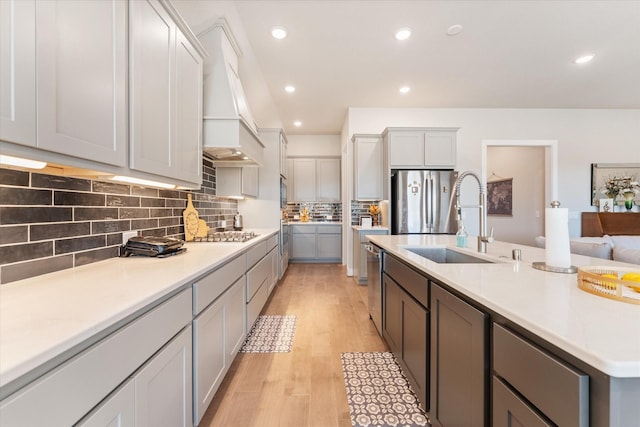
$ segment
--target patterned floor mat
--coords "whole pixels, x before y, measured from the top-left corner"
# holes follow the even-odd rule
[[[391,352],[352,352],[342,353],[341,358],[352,424],[355,427],[399,427],[430,426],[427,417],[418,405],[417,399]]]
[[[292,347],[296,324],[296,315],[266,315],[259,316],[244,342],[240,352],[249,353],[262,353],[285,352],[290,352]]]

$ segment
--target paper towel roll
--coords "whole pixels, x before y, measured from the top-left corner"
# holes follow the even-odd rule
[[[569,268],[571,264],[570,245],[568,225],[568,208],[546,208],[545,229],[546,249],[545,262],[547,266],[562,268]]]
[[[381,218],[381,226],[386,227],[390,226],[389,225],[389,201],[387,200],[381,200],[379,203],[380,212]]]

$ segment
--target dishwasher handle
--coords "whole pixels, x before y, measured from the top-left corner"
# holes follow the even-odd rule
[[[366,251],[370,253],[377,258],[380,258],[380,252],[377,248],[370,244],[365,244],[363,245]]]

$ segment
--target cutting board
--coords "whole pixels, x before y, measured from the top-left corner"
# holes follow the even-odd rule
[[[186,209],[183,212],[183,216],[185,236],[185,241],[193,241],[196,236],[198,236],[198,232],[200,227],[200,221],[198,211],[194,208],[192,200],[192,194],[188,192],[187,196],[188,200]],[[206,222],[205,225],[206,228]],[[205,233],[206,236],[206,230]]]

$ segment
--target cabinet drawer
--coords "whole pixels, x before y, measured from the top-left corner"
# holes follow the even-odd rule
[[[259,315],[267,300],[269,294],[268,291],[268,285],[265,278],[265,281],[261,285],[252,299],[248,302],[247,307],[247,331],[251,330],[252,327]]]
[[[492,419],[493,417],[492,427],[499,427],[524,426],[531,427],[551,427],[552,425],[539,415],[515,394],[501,381],[497,378],[493,376],[493,400]]]
[[[278,236],[277,234],[275,235],[270,237],[267,241],[267,252],[274,248],[274,247],[278,246]]]
[[[192,320],[191,311],[192,295],[191,289],[187,289],[179,294],[143,315],[49,373],[0,402],[0,411],[2,415],[2,425],[13,426],[58,426],[74,424],[137,369],[186,325]]]
[[[312,225],[291,225],[291,233],[294,234],[316,234],[316,226]]]
[[[429,308],[429,292],[428,279],[409,267],[385,253],[384,255],[383,266],[384,271],[405,289],[408,293],[425,307]]]
[[[374,235],[386,235],[388,231],[384,230],[367,230],[365,231],[360,231],[359,234],[359,241],[362,243],[368,243],[369,241],[369,237],[367,236]]]
[[[241,276],[245,273],[246,269],[245,255],[243,254],[207,275],[196,281],[193,285],[194,298],[193,309],[193,313],[195,316],[216,299]]]
[[[267,254],[267,241],[263,241],[250,248],[246,254],[246,270],[250,269],[261,259]]]
[[[513,387],[555,424],[563,426],[588,426],[589,420],[589,377],[549,355],[508,330],[494,323],[493,332],[493,363],[495,373]]]
[[[319,225],[321,226],[317,226],[317,233],[320,234],[340,234],[341,232],[341,225]]]
[[[251,270],[247,272],[247,289],[246,298],[247,302],[249,302],[262,284],[266,281],[271,271],[271,264],[269,259],[265,257],[255,266]]]

